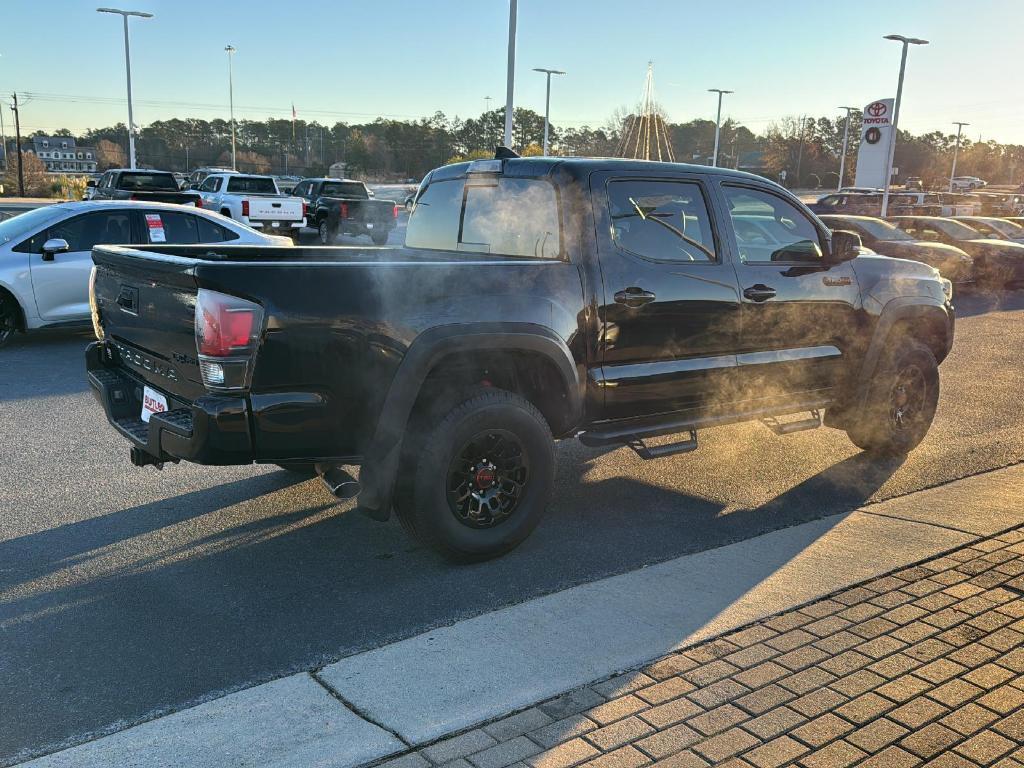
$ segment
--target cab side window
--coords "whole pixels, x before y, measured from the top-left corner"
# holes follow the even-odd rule
[[[52,225],[17,246],[14,250],[37,254],[41,253],[43,244],[50,239],[57,238],[66,240],[71,252],[90,251],[96,244],[132,244],[133,240],[131,232],[130,211],[112,211],[110,212],[97,212],[70,218]]]
[[[723,187],[741,262],[750,263],[794,262],[799,263],[818,262],[823,258],[819,232],[809,218],[797,208],[782,197],[757,189],[727,185]]]
[[[611,182],[608,187],[608,196],[613,240],[621,248],[642,257],[660,261],[708,263],[717,261],[714,238],[709,215],[700,187],[696,183],[668,180],[624,180]]]
[[[215,192],[219,190],[221,178],[217,177],[211,176],[204,180],[200,187],[200,191],[211,192]]]

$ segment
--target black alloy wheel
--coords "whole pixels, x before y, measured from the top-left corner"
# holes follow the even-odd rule
[[[448,499],[452,512],[459,522],[472,528],[489,528],[500,524],[515,512],[529,477],[529,457],[516,436],[507,431],[494,429],[477,433],[453,457],[449,465],[447,487]]]

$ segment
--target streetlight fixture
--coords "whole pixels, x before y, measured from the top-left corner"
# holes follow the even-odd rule
[[[564,75],[566,72],[558,70],[542,68],[534,68],[534,71],[540,72],[546,74],[546,93],[545,114],[543,147],[543,155],[547,157],[549,148],[549,122],[550,100],[551,74],[560,75]]]
[[[133,120],[132,95],[130,61],[130,54],[128,16],[133,16],[143,18],[152,18],[153,14],[147,12],[122,10],[102,7],[96,8],[97,12],[121,15],[123,20],[127,89],[129,150],[130,168],[136,169],[135,132],[135,126]]]
[[[902,43],[902,51],[898,82],[897,92],[894,105],[892,126],[889,144],[881,212],[882,217],[887,216],[888,205],[893,167],[895,147],[897,138],[899,116],[907,55],[909,45],[927,45],[929,41],[917,38],[910,38],[900,35],[892,34],[884,36],[884,39],[896,41]]]
[[[839,176],[837,187],[837,192],[841,189],[843,184],[845,169],[845,164],[848,148],[848,140],[849,134],[850,118],[852,111],[859,110],[860,107],[842,106],[838,108],[846,109],[846,116],[844,130]]]
[[[233,111],[233,78],[232,57],[236,50],[235,47],[229,44],[223,49],[227,52],[229,69],[229,95],[231,134],[232,170],[237,171],[236,156],[236,129]]]
[[[721,112],[722,98],[724,94],[730,94],[735,92],[728,90],[718,89],[712,88],[707,91],[718,93],[718,105],[717,112],[712,166],[717,168],[717,162],[720,136],[721,118]]]
[[[952,165],[948,192],[952,193],[953,191],[954,180],[956,169],[957,159],[962,130],[963,127],[971,124],[964,122],[954,122],[958,127]]]

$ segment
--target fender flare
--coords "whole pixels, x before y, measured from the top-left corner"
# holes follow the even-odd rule
[[[358,509],[372,518],[383,521],[389,518],[395,477],[406,427],[416,400],[431,369],[442,358],[451,353],[478,350],[524,351],[541,354],[554,364],[562,379],[568,394],[568,412],[564,432],[578,424],[582,418],[584,383],[572,354],[565,342],[550,329],[533,323],[505,322],[438,326],[420,334],[410,346],[393,378],[383,403],[374,433],[365,451],[360,472],[361,490]]]
[[[945,347],[947,355],[952,345],[954,332],[954,316],[951,310],[941,303],[929,297],[898,297],[885,304],[862,363],[854,402],[860,407],[866,402],[869,392],[871,379],[878,365],[892,329],[900,322],[941,315],[946,331]]]

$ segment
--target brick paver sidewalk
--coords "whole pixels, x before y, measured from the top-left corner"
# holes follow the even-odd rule
[[[496,722],[444,740],[389,762],[387,768],[503,768],[515,764],[517,768],[636,768],[650,764],[663,768],[717,765],[764,768],[793,764],[814,768],[860,766],[1024,767],[1024,534],[1024,527],[863,585],[664,658],[646,668],[580,689]]]

